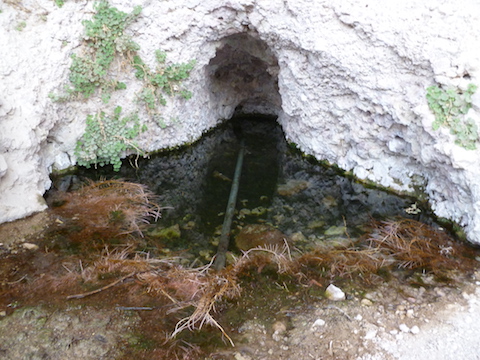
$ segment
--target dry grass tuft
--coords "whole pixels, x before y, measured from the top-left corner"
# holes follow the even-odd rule
[[[137,234],[141,236],[151,220],[157,220],[160,216],[161,207],[155,202],[156,196],[146,189],[144,185],[118,180],[105,180],[96,182],[90,181],[78,191],[58,195],[64,203],[62,206],[53,209],[54,214],[67,219],[72,223],[67,225],[77,226],[80,230],[70,235],[71,240],[75,242],[81,242],[93,239],[107,240],[124,236],[128,234]]]
[[[174,329],[169,329],[171,339],[185,330],[199,330],[206,324],[218,328],[226,339],[233,345],[233,341],[215,318],[216,309],[221,302],[241,295],[240,278],[254,269],[259,273],[267,266],[280,274],[292,275],[301,284],[321,284],[324,278],[360,276],[364,283],[375,283],[379,278],[379,270],[395,267],[411,269],[425,269],[435,272],[439,272],[460,269],[469,261],[463,254],[462,245],[454,241],[445,233],[417,221],[406,219],[396,219],[380,222],[376,221],[372,223],[370,232],[363,238],[352,242],[343,248],[321,248],[309,253],[292,255],[287,241],[283,246],[269,246],[253,248],[245,252],[231,264],[221,271],[216,271],[212,266],[213,261],[205,266],[194,268],[184,267],[178,258],[163,259],[151,258],[148,253],[135,252],[132,247],[118,248],[113,251],[105,250],[99,260],[86,267],[80,266],[70,270],[63,282],[71,286],[74,281],[73,272],[89,287],[99,288],[88,293],[68,296],[72,299],[93,295],[111,288],[127,279],[135,281],[124,282],[133,291],[142,292],[143,296],[159,299],[164,316],[171,316],[176,323]],[[61,282],[52,281],[50,285],[53,289],[60,287]],[[187,311],[189,316],[178,316]],[[109,282],[105,287],[105,278]]]
[[[386,266],[388,260],[379,255],[378,251],[374,250],[352,247],[351,248],[339,250],[319,251],[310,252],[302,255],[298,258],[298,262],[305,268],[321,270],[324,277],[331,278],[339,277],[344,278],[352,278],[360,274],[367,282],[372,282],[377,278],[376,274],[380,268]]]
[[[400,218],[384,221],[372,221],[371,229],[367,235],[343,249],[330,249],[320,248],[314,251],[301,255],[297,260],[302,265],[302,269],[309,268],[321,269],[325,277],[345,277],[352,278],[359,275],[367,283],[372,283],[380,279],[377,275],[380,269],[388,269],[393,267],[409,269],[420,269],[430,271],[436,274],[444,274],[450,270],[467,269],[472,267],[471,260],[463,255],[465,246],[453,240],[449,235],[426,224],[411,219]]]
[[[423,223],[410,219],[403,219],[399,219],[377,222],[372,223],[373,228],[367,238],[370,248],[376,250],[381,256],[392,258],[394,262],[398,267],[410,269],[415,269],[419,268],[426,269],[433,271],[453,270],[457,269],[461,266],[461,262],[467,261],[462,255],[461,244],[450,238],[445,232],[437,230]]]
[[[252,268],[256,268],[258,272],[261,272],[264,267],[272,264],[276,266],[277,273],[294,275],[298,273],[299,269],[299,264],[297,260],[292,257],[288,243],[285,241],[283,246],[275,245],[270,245],[260,246],[250,249],[247,251],[243,252],[242,256],[236,260],[229,270],[231,272],[237,276],[241,273],[247,271]]]

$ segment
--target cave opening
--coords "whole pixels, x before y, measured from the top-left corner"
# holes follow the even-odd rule
[[[246,151],[232,231],[233,238],[242,228],[252,224],[266,224],[278,229],[289,237],[300,237],[306,247],[321,243],[327,236],[359,235],[370,217],[400,215],[410,204],[410,199],[399,198],[375,189],[368,189],[352,180],[342,176],[336,171],[306,157],[289,146],[277,118],[282,116],[282,100],[278,85],[279,67],[277,58],[267,44],[248,32],[229,36],[220,40],[216,53],[205,68],[211,104],[220,108],[219,120],[226,120],[203,136],[195,143],[175,150],[156,154],[147,159],[138,159],[136,169],[127,164],[114,176],[147,185],[158,197],[163,209],[162,217],[148,235],[159,240],[166,247],[173,250],[188,249],[193,256],[199,256],[208,261],[216,252],[216,243],[225,214],[241,138],[245,143]],[[163,231],[176,228],[174,238],[163,238]],[[113,175],[98,169],[93,176],[109,178]]]
[[[242,115],[252,114],[272,116],[279,116],[282,110],[282,102],[278,86],[279,67],[277,58],[266,43],[249,33],[238,33],[222,39],[215,55],[206,67],[206,71],[211,103],[223,107],[225,118]]]

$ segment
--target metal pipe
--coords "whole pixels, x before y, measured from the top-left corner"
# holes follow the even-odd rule
[[[217,252],[214,262],[215,269],[220,270],[225,267],[226,261],[226,253],[228,249],[229,243],[229,238],[233,216],[235,210],[240,178],[245,150],[245,146],[244,139],[242,139],[240,145],[240,150],[238,156],[233,180],[228,203],[226,210]]]

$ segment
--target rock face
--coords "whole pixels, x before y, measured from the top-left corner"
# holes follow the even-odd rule
[[[0,222],[10,221],[46,208],[42,195],[50,186],[49,173],[54,169],[63,169],[75,164],[74,147],[84,129],[86,116],[121,105],[125,112],[136,110],[148,129],[138,142],[149,151],[195,141],[205,131],[237,112],[277,115],[287,137],[305,152],[334,163],[362,178],[402,191],[412,191],[416,186],[424,189],[437,215],[449,218],[464,226],[470,241],[480,244],[480,150],[468,151],[456,145],[448,129],[432,130],[434,118],[428,107],[425,96],[427,87],[436,84],[466,89],[469,82],[480,86],[480,36],[478,32],[480,5],[477,1],[444,2],[392,1],[388,3],[372,0],[317,1],[314,6],[305,0],[226,0],[129,1],[111,0],[111,5],[129,13],[135,5],[142,5],[142,15],[126,30],[140,46],[141,57],[153,68],[156,49],[163,49],[173,62],[185,62],[196,58],[197,64],[186,84],[193,93],[191,100],[170,100],[161,113],[168,123],[160,126],[135,100],[140,85],[130,70],[120,74],[128,89],[115,93],[106,105],[96,96],[86,101],[52,102],[48,93],[59,91],[67,81],[72,52],[77,54],[83,33],[82,21],[92,17],[92,2],[67,0],[62,8],[47,0],[25,1],[2,3],[0,17],[0,46],[2,53],[0,70]],[[475,94],[469,116],[480,126],[480,94]]]

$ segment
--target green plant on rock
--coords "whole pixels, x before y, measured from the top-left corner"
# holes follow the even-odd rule
[[[433,124],[433,129],[436,130],[443,126],[449,128],[451,133],[456,136],[455,144],[470,150],[476,149],[476,144],[478,140],[478,131],[476,123],[473,119],[464,117],[472,106],[472,96],[478,88],[473,84],[469,84],[467,90],[462,92],[454,88],[449,88],[443,89],[437,86],[428,87],[426,96],[429,107],[435,116],[435,120]]]
[[[166,53],[159,50],[155,52],[157,63],[157,67],[155,71],[151,70],[137,54],[133,58],[133,66],[135,69],[135,76],[146,83],[144,87],[138,96],[140,101],[144,103],[148,110],[152,111],[160,105],[166,105],[166,100],[164,94],[171,96],[179,93],[183,98],[188,99],[192,96],[191,92],[181,87],[181,82],[189,77],[191,71],[195,64],[194,60],[186,63],[166,65]]]
[[[90,51],[86,51],[83,55],[72,54],[72,64],[70,68],[70,73],[69,79],[73,87],[69,89],[69,94],[81,94],[86,98],[91,97],[98,87],[102,89],[102,101],[108,102],[111,91],[125,88],[125,84],[116,81],[109,78],[108,73],[115,56],[119,54],[127,54],[138,51],[139,47],[129,36],[125,34],[125,29],[129,25],[137,18],[141,11],[141,7],[137,6],[130,14],[125,13],[109,5],[107,1],[101,1],[94,4],[96,12],[91,20],[85,20],[83,23],[85,27],[85,35],[84,40]]]
[[[26,25],[27,25],[25,21],[20,21],[22,22],[19,22],[15,28],[18,31],[23,31],[25,29]]]
[[[154,72],[145,64],[137,53],[139,46],[124,31],[139,15],[142,7],[138,6],[128,14],[110,6],[106,0],[102,0],[94,4],[95,13],[91,20],[82,21],[85,27],[84,44],[86,49],[83,53],[71,55],[72,61],[70,68],[69,81],[62,94],[51,93],[48,95],[53,101],[60,102],[71,100],[79,96],[86,99],[96,94],[105,103],[109,102],[112,92],[126,88],[126,84],[117,80],[112,74],[125,69],[125,65],[133,67],[135,77],[143,82],[143,88],[136,96],[144,103],[153,119],[161,114],[155,109],[160,105],[166,105],[164,94],[172,96],[178,94],[187,99],[193,95],[181,86],[181,82],[188,77],[194,66],[195,60],[185,64],[166,64],[166,53],[157,50],[155,54],[158,65]],[[77,144],[75,152],[79,165],[84,166],[112,164],[117,171],[121,166],[121,156],[128,152],[142,152],[134,141],[141,131],[145,131],[145,125],[140,128],[140,121],[137,115],[120,118],[121,107],[116,107],[114,115],[108,116],[103,112],[97,115],[88,115],[86,122],[86,130]],[[121,65],[121,69],[113,66],[115,58]],[[54,0],[60,6],[64,0]],[[163,128],[168,126],[162,122]]]
[[[115,171],[119,170],[121,166],[121,158],[124,153],[128,151],[133,151],[139,154],[143,153],[134,140],[140,133],[146,130],[146,127],[141,127],[138,116],[135,114],[121,118],[120,114],[123,109],[119,106],[115,108],[113,116],[107,116],[103,111],[100,114],[87,116],[85,133],[77,143],[75,153],[79,165],[89,167],[92,165],[101,165],[112,164]]]

